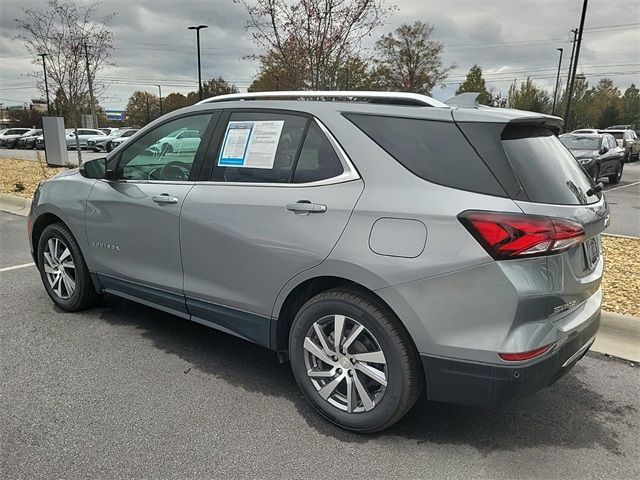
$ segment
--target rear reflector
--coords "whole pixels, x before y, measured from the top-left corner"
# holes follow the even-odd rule
[[[521,361],[530,360],[537,357],[542,355],[547,352],[552,348],[554,344],[552,343],[536,349],[525,352],[513,353],[499,353],[498,355],[502,360],[507,361]]]
[[[582,225],[572,220],[527,214],[479,211],[465,211],[458,215],[458,219],[465,227],[495,260],[548,255],[563,252],[585,240],[585,233]]]

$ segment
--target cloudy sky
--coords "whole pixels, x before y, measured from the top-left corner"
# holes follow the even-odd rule
[[[195,50],[195,33],[186,29],[188,25],[207,24],[209,28],[201,32],[203,79],[221,75],[244,91],[257,73],[257,63],[242,57],[259,52],[245,29],[246,13],[243,6],[231,0],[107,0],[102,7],[102,13],[117,13],[111,24],[114,35],[113,67],[100,78],[109,85],[100,104],[108,108],[122,108],[133,91],[139,89],[157,93],[157,84],[162,84],[163,96],[172,91],[186,92],[198,88]],[[369,51],[376,39],[405,22],[424,21],[436,27],[432,37],[444,43],[444,63],[456,65],[443,87],[431,92],[438,99],[449,98],[472,65],[477,63],[483,68],[489,87],[506,92],[511,82],[530,76],[543,87],[553,88],[558,59],[557,47],[565,48],[561,78],[566,78],[571,47],[570,30],[578,27],[583,0],[388,0],[399,7],[366,45]],[[585,73],[591,84],[603,77],[611,77],[623,91],[633,82],[640,83],[640,0],[590,0],[578,71]],[[24,6],[35,8],[46,5],[46,0],[0,0],[0,102],[9,105],[21,104],[38,95],[31,73],[36,69],[20,41],[13,40],[17,32],[14,19],[22,16]]]

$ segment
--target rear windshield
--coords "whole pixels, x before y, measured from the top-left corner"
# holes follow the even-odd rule
[[[598,150],[600,147],[600,138],[586,137],[577,136],[571,135],[564,135],[558,138],[564,146],[570,150]]]
[[[502,133],[502,145],[513,168],[525,192],[532,202],[556,204],[584,204],[597,202],[600,198],[596,195],[587,196],[587,192],[592,186],[591,180],[573,156],[549,130],[541,127],[529,127],[509,126]]]
[[[623,140],[624,134],[623,132],[614,132],[608,131],[607,133],[611,134],[613,136],[617,139]]]
[[[455,123],[427,120],[374,115],[352,114],[343,114],[347,118],[404,167],[417,176],[428,181],[449,187],[497,196],[506,196],[505,192],[489,169],[468,142]]]

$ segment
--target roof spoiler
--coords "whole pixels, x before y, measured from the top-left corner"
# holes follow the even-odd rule
[[[512,119],[512,120],[508,122],[511,125],[515,125],[538,126],[549,129],[556,135],[559,133],[563,123],[563,119],[559,117],[548,115],[540,115],[538,116],[524,117]]]

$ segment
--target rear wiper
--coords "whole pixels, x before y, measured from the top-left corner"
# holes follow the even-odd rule
[[[599,182],[596,184],[586,192],[587,196],[591,196],[601,192],[602,191],[604,186],[602,182]]]

